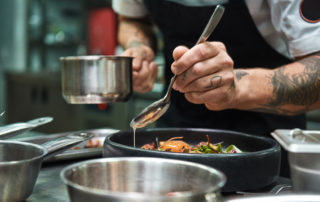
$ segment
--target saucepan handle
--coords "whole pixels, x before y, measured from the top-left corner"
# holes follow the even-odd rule
[[[93,133],[85,132],[75,132],[77,133],[72,133],[66,136],[61,137],[47,142],[42,144],[42,146],[46,149],[48,153],[46,154],[45,158],[48,159],[53,156],[82,142],[92,138],[94,135]]]
[[[0,139],[6,139],[12,137],[13,137],[22,133],[30,130],[41,125],[51,122],[54,119],[51,117],[42,117],[40,118],[39,118],[25,122],[18,123],[14,123],[10,124],[0,127]]]

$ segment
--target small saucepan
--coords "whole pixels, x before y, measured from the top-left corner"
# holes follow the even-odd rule
[[[60,58],[62,78],[62,91],[64,99],[69,103],[74,104],[95,104],[112,102],[123,101],[127,101],[130,97],[132,93],[132,57],[116,56],[91,56],[76,56],[62,57]]]
[[[37,178],[43,159],[62,151],[75,145],[92,137],[92,134],[83,132],[84,133],[73,133],[61,138],[39,145],[30,143],[15,141],[0,141],[0,181],[1,179],[0,188],[0,201],[8,201],[12,202],[23,201],[28,198],[31,194]]]
[[[90,160],[74,164],[64,168],[61,172],[61,178],[67,186],[70,199],[73,202],[99,202],[103,201],[114,202],[188,202],[194,201],[201,202],[221,202],[220,190],[227,180],[224,174],[213,168],[203,165],[186,161],[158,158],[126,157],[120,158],[107,158]]]

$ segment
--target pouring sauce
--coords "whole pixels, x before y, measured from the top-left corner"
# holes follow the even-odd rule
[[[161,110],[160,108],[155,111],[152,111],[146,114],[142,113],[143,114],[136,119],[137,120],[133,119],[130,124],[130,125],[133,130],[133,145],[135,148],[136,136],[136,129],[138,128],[142,128],[158,119],[159,117],[158,115]]]
[[[132,127],[133,129],[133,147],[135,148],[136,147],[135,142],[136,144],[136,139],[135,141],[136,137],[136,127]]]

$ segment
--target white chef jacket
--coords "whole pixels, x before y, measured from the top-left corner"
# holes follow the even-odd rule
[[[248,9],[260,33],[267,42],[271,46],[279,53],[289,58],[293,58],[310,54],[315,52],[320,51],[320,20],[311,22],[304,19],[300,12],[300,5],[303,0],[245,0]],[[112,5],[115,12],[128,17],[139,18],[148,15],[148,11],[144,5],[142,0],[113,0]],[[229,0],[166,0],[189,6],[211,6],[225,3]]]

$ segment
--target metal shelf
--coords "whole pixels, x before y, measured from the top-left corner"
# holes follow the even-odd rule
[[[35,72],[50,69],[59,69],[59,65],[58,58],[62,56],[73,55],[79,54],[78,48],[83,51],[83,47],[87,47],[87,15],[88,11],[87,6],[87,0],[70,0],[66,1],[44,0],[28,0],[27,17],[27,71]],[[52,61],[52,56],[53,54],[57,61]],[[59,50],[64,47],[64,51]]]

